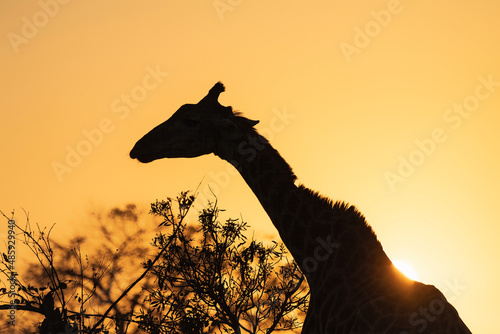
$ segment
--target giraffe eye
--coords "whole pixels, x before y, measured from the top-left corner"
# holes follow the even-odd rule
[[[184,119],[185,126],[186,125],[192,127],[197,125],[199,124],[199,120],[194,119],[190,118],[188,118]]]

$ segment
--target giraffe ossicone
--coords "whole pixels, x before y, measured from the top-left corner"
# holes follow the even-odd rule
[[[302,333],[349,333],[353,334],[378,333],[404,334],[411,333],[470,333],[455,309],[437,288],[408,279],[396,269],[384,251],[381,244],[361,213],[354,207],[340,201],[334,202],[301,185],[296,185],[296,177],[291,168],[271,145],[254,127],[258,122],[244,117],[218,102],[218,98],[225,88],[219,81],[199,103],[182,105],[168,120],[155,127],[137,142],[130,153],[130,157],[144,163],[163,158],[190,158],[212,153],[234,165],[256,196],[278,231],[283,241],[307,278],[311,293],[310,302]]]

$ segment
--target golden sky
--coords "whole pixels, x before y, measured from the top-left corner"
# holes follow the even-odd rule
[[[410,264],[424,283],[437,285],[455,306],[465,322],[474,333],[499,333],[498,311],[500,270],[498,263],[500,226],[497,212],[500,186],[498,150],[500,115],[500,3],[495,0],[466,1],[460,0],[319,1],[315,2],[218,0],[192,1],[104,1],[52,0],[30,1],[5,0],[0,3],[1,110],[0,153],[0,211],[16,210],[18,220],[23,220],[22,207],[30,212],[31,220],[47,226],[55,222],[60,233],[72,231],[91,208],[150,202],[200,185],[200,193],[208,195],[209,184],[232,217],[243,216],[262,236],[277,234],[245,182],[214,155],[193,159],[161,160],[145,166],[127,157],[136,139],[167,118],[184,103],[197,103],[219,79],[227,86],[219,101],[261,121],[258,127],[294,169],[301,182],[331,198],[348,201],[366,215],[390,257]]]

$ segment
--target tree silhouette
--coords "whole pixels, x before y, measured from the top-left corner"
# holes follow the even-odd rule
[[[29,311],[41,315],[43,320],[39,327],[39,333],[52,332],[70,334],[74,332],[88,333],[98,319],[98,315],[108,308],[130,283],[128,279],[137,273],[137,263],[143,261],[148,250],[147,242],[154,234],[155,224],[141,215],[136,206],[129,203],[124,209],[114,208],[106,214],[95,212],[91,214],[91,219],[85,223],[89,231],[85,234],[79,234],[68,241],[68,246],[52,240],[51,235],[54,225],[50,229],[38,227],[32,228],[28,217],[25,227],[17,226],[22,241],[38,261],[29,265],[21,280],[17,276],[17,309]],[[99,327],[101,333],[112,328],[115,333],[131,333],[140,332],[136,326],[131,326],[133,315],[143,303],[142,287],[147,287],[153,280],[146,278],[141,281],[141,285],[129,292],[121,301],[120,305],[114,305],[106,317],[106,322]],[[23,327],[26,331],[28,322],[36,323],[37,317],[28,317],[22,313],[23,321],[18,321],[16,328]],[[5,301],[8,296],[8,291],[0,289],[0,301]],[[7,268],[9,264],[4,258],[2,262],[4,275],[7,279]],[[82,254],[82,249],[86,249],[89,255]],[[0,308],[8,306],[8,299]],[[37,327],[33,324],[31,328]]]
[[[28,216],[25,228],[16,224],[18,239],[30,249],[39,264],[30,265],[22,280],[19,275],[10,276],[11,259],[4,252],[1,261],[0,310],[9,310],[13,302],[17,310],[38,315],[39,324],[29,330],[24,320],[24,332],[51,333],[204,333],[227,332],[270,333],[274,331],[299,328],[307,307],[309,294],[306,282],[295,263],[287,260],[284,246],[275,242],[264,243],[246,239],[244,234],[249,225],[240,219],[228,219],[222,224],[218,218],[221,211],[214,202],[198,213],[198,223],[189,225],[184,222],[195,198],[187,192],[183,192],[176,199],[168,198],[151,204],[151,215],[148,223],[135,205],[127,205],[124,209],[114,208],[107,214],[93,213],[92,232],[72,238],[67,246],[50,240],[53,227],[32,229]],[[15,291],[11,292],[9,279],[13,279]],[[149,247],[145,240],[151,240],[155,232],[153,243]],[[82,254],[82,248],[90,252],[88,256]],[[137,270],[137,265],[142,262],[142,272]]]
[[[182,193],[177,199],[180,214],[174,215],[172,207],[172,200],[158,201],[152,204],[151,213],[164,219],[161,225],[169,228],[169,233],[160,232],[155,238],[153,245],[163,252],[162,256],[150,271],[156,277],[157,287],[149,291],[146,299],[148,308],[141,318],[141,328],[151,333],[212,333],[216,332],[249,333],[270,333],[276,330],[295,329],[301,327],[300,319],[304,316],[308,301],[307,285],[303,276],[296,264],[287,260],[284,245],[273,241],[268,245],[252,240],[248,241],[244,234],[248,227],[247,223],[240,219],[228,219],[222,224],[218,218],[220,211],[216,202],[210,204],[198,214],[198,225],[188,225],[184,223],[184,218],[194,199],[186,193]]]

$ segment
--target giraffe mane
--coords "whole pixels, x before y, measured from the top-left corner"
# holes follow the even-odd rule
[[[310,199],[309,203],[319,203],[320,206],[329,208],[336,216],[346,217],[351,224],[355,224],[357,228],[365,232],[364,237],[376,241],[380,245],[380,249],[382,249],[382,245],[378,239],[376,234],[371,226],[369,225],[364,216],[355,206],[343,201],[335,201],[327,197],[322,195],[318,192],[306,187],[302,183],[299,187],[299,191],[303,192]]]

